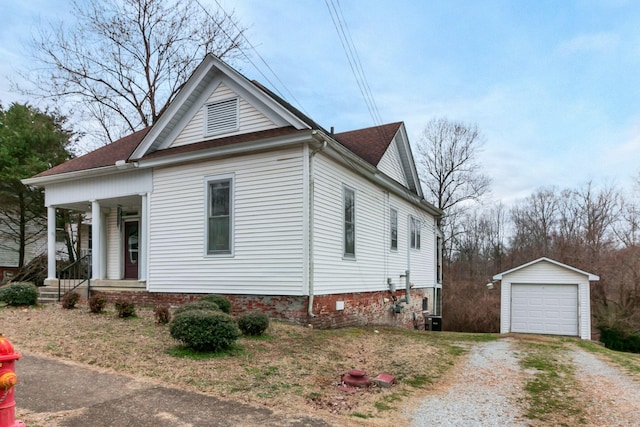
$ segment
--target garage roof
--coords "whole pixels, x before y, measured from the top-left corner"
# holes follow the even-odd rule
[[[525,268],[535,264],[541,262],[545,261],[567,269],[577,273],[582,274],[588,276],[588,281],[599,281],[599,276],[589,273],[545,257],[540,258],[535,260],[519,266],[504,272],[497,274],[493,276],[493,280],[502,280],[504,276],[514,272]]]

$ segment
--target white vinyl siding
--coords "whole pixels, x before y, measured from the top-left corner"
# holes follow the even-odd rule
[[[399,152],[396,139],[394,138],[379,162],[377,166],[381,171],[401,184],[407,187],[407,181],[400,160]]]
[[[105,225],[107,229],[106,254],[107,259],[106,274],[106,279],[118,280],[123,278],[122,255],[123,250],[122,241],[122,233],[117,223],[117,209],[112,209],[106,217]]]
[[[222,82],[213,92],[206,102],[197,112],[171,145],[172,147],[184,145],[201,141],[208,138],[204,136],[203,131],[205,127],[205,115],[206,105],[212,104],[232,98],[238,99],[238,123],[237,130],[227,133],[216,135],[216,137],[224,137],[241,133],[246,133],[270,129],[277,127],[272,121],[241,97],[240,97]]]
[[[303,211],[303,159],[301,146],[292,149],[179,166],[156,169],[154,191],[150,198],[149,275],[148,285],[151,292],[181,292],[274,295],[304,295],[303,262],[304,258]],[[210,257],[202,252],[205,245],[205,193],[202,182],[207,177],[234,173],[234,257]]]
[[[423,222],[423,234],[434,233],[434,218],[427,213],[398,197],[389,194],[373,183],[363,178],[353,171],[338,164],[319,152],[314,158],[314,204],[313,237],[314,293],[319,295],[339,293],[381,291],[388,289],[387,278],[391,278],[394,283],[400,284],[400,276],[407,270],[411,270],[411,280],[416,288],[432,287],[435,283],[434,244],[435,238],[423,241],[423,251],[408,251],[408,238],[398,238],[398,251],[389,251],[389,209],[391,205],[398,210],[398,230],[408,230],[408,219],[411,214]],[[346,182],[356,192],[355,243],[357,255],[355,259],[346,259],[343,255],[343,186]],[[406,231],[401,233],[406,237]]]
[[[513,312],[512,301],[512,288],[519,285],[550,286],[568,286],[569,292],[574,292],[577,286],[577,315],[578,335],[584,339],[591,339],[590,308],[590,292],[588,275],[579,273],[569,268],[542,260],[531,265],[503,274],[501,285],[501,333],[511,333]]]
[[[45,195],[45,205],[49,206],[53,205],[57,206],[69,203],[81,203],[88,208],[87,200],[101,200],[120,197],[131,196],[138,196],[143,193],[151,192],[153,187],[151,170],[134,170],[129,172],[123,172],[111,175],[85,178],[47,185]]]

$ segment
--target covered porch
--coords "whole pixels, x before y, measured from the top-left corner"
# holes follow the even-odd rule
[[[90,286],[92,290],[146,290],[148,241],[148,192],[136,195],[131,195],[47,205],[48,221],[47,234],[48,252],[48,269],[45,285],[57,288],[59,284],[59,273],[56,262],[56,213],[58,209],[68,209],[82,213],[90,223],[88,245],[90,255],[90,267],[89,272]]]

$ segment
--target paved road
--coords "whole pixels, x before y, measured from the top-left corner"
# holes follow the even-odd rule
[[[325,427],[331,425],[323,420],[306,416],[287,416],[263,407],[255,407],[202,394],[165,387],[154,383],[43,357],[24,354],[16,364],[19,381],[15,394],[17,418],[27,421],[28,426],[37,425],[49,427],[143,427],[248,426]]]

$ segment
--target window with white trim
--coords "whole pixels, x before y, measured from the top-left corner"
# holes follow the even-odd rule
[[[398,212],[395,208],[390,208],[390,250],[398,250]]]
[[[207,180],[207,230],[206,253],[210,255],[232,254],[233,222],[233,178],[229,176],[225,177],[213,178]]]
[[[213,135],[235,131],[239,129],[239,98],[233,98],[205,105],[205,136]]]
[[[443,252],[442,248],[443,244],[443,239],[442,234],[439,229],[436,232],[436,283],[441,284],[443,276],[442,268],[443,264]]]
[[[343,253],[345,257],[351,258],[355,258],[355,191],[352,189],[345,186],[343,188],[343,203],[344,225]]]
[[[420,243],[421,237],[421,225],[420,221],[416,218],[412,216],[410,216],[410,246],[413,249],[420,249],[421,241]]]

